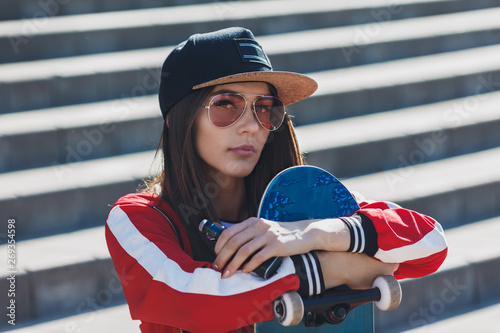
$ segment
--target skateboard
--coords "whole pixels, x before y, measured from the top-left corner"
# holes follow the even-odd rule
[[[303,299],[294,291],[287,292],[274,301],[274,313],[276,318],[270,321],[256,323],[256,333],[299,332],[374,332],[373,311],[373,302],[382,310],[389,310],[394,309],[399,305],[401,298],[401,287],[395,278],[391,276],[380,276],[375,280],[371,289],[363,290],[353,290],[344,285],[327,290],[322,294]],[[359,208],[357,202],[345,186],[332,175],[323,169],[312,166],[295,166],[287,169],[278,174],[269,184],[265,191],[260,204],[257,216],[270,220],[284,222],[323,218],[334,218],[353,215]]]

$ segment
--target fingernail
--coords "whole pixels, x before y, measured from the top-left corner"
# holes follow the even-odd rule
[[[227,269],[222,276],[222,278],[225,278],[229,277],[230,273],[229,269],[228,271]]]
[[[219,271],[219,267],[214,263],[213,262],[212,267],[213,269],[217,271]]]

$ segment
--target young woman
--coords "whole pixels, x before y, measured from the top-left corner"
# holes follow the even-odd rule
[[[399,279],[426,275],[436,271],[446,257],[447,247],[441,226],[430,217],[384,202],[360,202],[361,209],[348,218],[278,223],[253,217],[265,187],[276,174],[287,167],[304,164],[291,121],[284,106],[306,98],[316,90],[316,83],[308,77],[295,73],[273,71],[268,58],[249,30],[238,28],[230,28],[210,33],[194,35],[174,49],[164,62],[159,94],[160,106],[165,121],[161,142],[163,154],[163,170],[144,192],[124,196],[113,206],[106,223],[106,237],[109,250],[121,280],[132,318],[142,321],[142,332],[208,332],[243,331],[254,323],[272,318],[272,300],[289,290],[297,290],[303,296],[321,293],[325,289],[344,284],[357,288],[370,287],[375,277],[384,274],[392,274]],[[272,256],[285,257],[276,275],[266,280],[249,273],[261,263]],[[198,231],[198,224],[204,219],[219,222],[227,227],[215,245]]]

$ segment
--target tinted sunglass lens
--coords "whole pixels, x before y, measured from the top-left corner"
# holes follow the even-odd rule
[[[263,127],[270,131],[273,131],[279,128],[283,121],[285,112],[285,108],[283,102],[278,98],[270,96],[264,96],[258,98],[255,102],[255,112],[259,121]]]
[[[237,121],[241,116],[245,107],[245,101],[242,96],[237,95],[233,94],[221,94],[213,97],[210,104],[209,112],[209,116],[210,120],[215,126],[220,127],[226,127],[231,125]]]

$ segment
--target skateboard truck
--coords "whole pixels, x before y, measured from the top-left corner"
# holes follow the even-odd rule
[[[331,324],[337,324],[342,323],[350,311],[362,304],[372,302],[382,311],[394,310],[399,306],[401,299],[401,288],[399,282],[392,276],[380,276],[375,279],[371,289],[355,290],[351,289],[345,285],[326,290],[323,294],[317,295],[302,299],[298,293],[294,291],[287,292],[274,301],[274,314],[280,324],[284,326],[291,326],[299,324],[304,317],[304,326],[311,327],[315,327],[320,326],[326,323]]]

